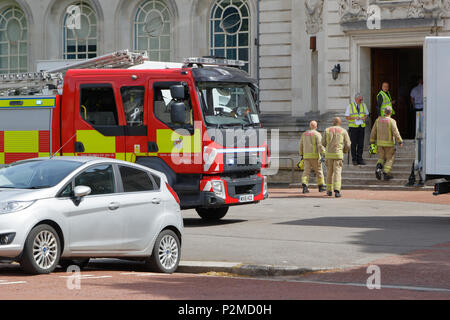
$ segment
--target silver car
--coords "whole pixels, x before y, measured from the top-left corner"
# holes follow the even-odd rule
[[[19,261],[24,271],[34,274],[51,273],[58,264],[64,266],[75,264],[82,267],[92,258],[129,258],[143,260],[150,269],[158,272],[171,273],[177,269],[180,260],[183,223],[177,195],[168,184],[166,176],[160,172],[132,163],[112,159],[88,157],[55,157],[34,159],[18,162],[0,169],[0,260],[8,259]]]

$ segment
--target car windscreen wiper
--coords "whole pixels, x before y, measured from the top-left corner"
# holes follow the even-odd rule
[[[35,186],[27,188],[25,189],[40,189],[49,188],[52,186],[47,185],[43,185],[45,186]]]

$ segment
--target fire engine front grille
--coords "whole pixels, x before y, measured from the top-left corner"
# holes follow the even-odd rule
[[[253,194],[254,190],[253,190],[255,185],[253,184],[254,185],[249,185],[235,186],[235,194],[239,195],[244,194]]]

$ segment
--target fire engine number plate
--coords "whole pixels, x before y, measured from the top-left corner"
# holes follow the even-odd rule
[[[254,200],[254,195],[250,194],[245,194],[247,195],[239,195],[239,202],[243,203],[244,202],[253,202]]]

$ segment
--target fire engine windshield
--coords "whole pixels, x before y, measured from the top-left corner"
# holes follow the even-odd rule
[[[226,83],[202,82],[198,84],[199,100],[201,101],[205,122],[210,125],[222,126],[247,125],[259,124],[259,118],[251,89],[248,84]]]

